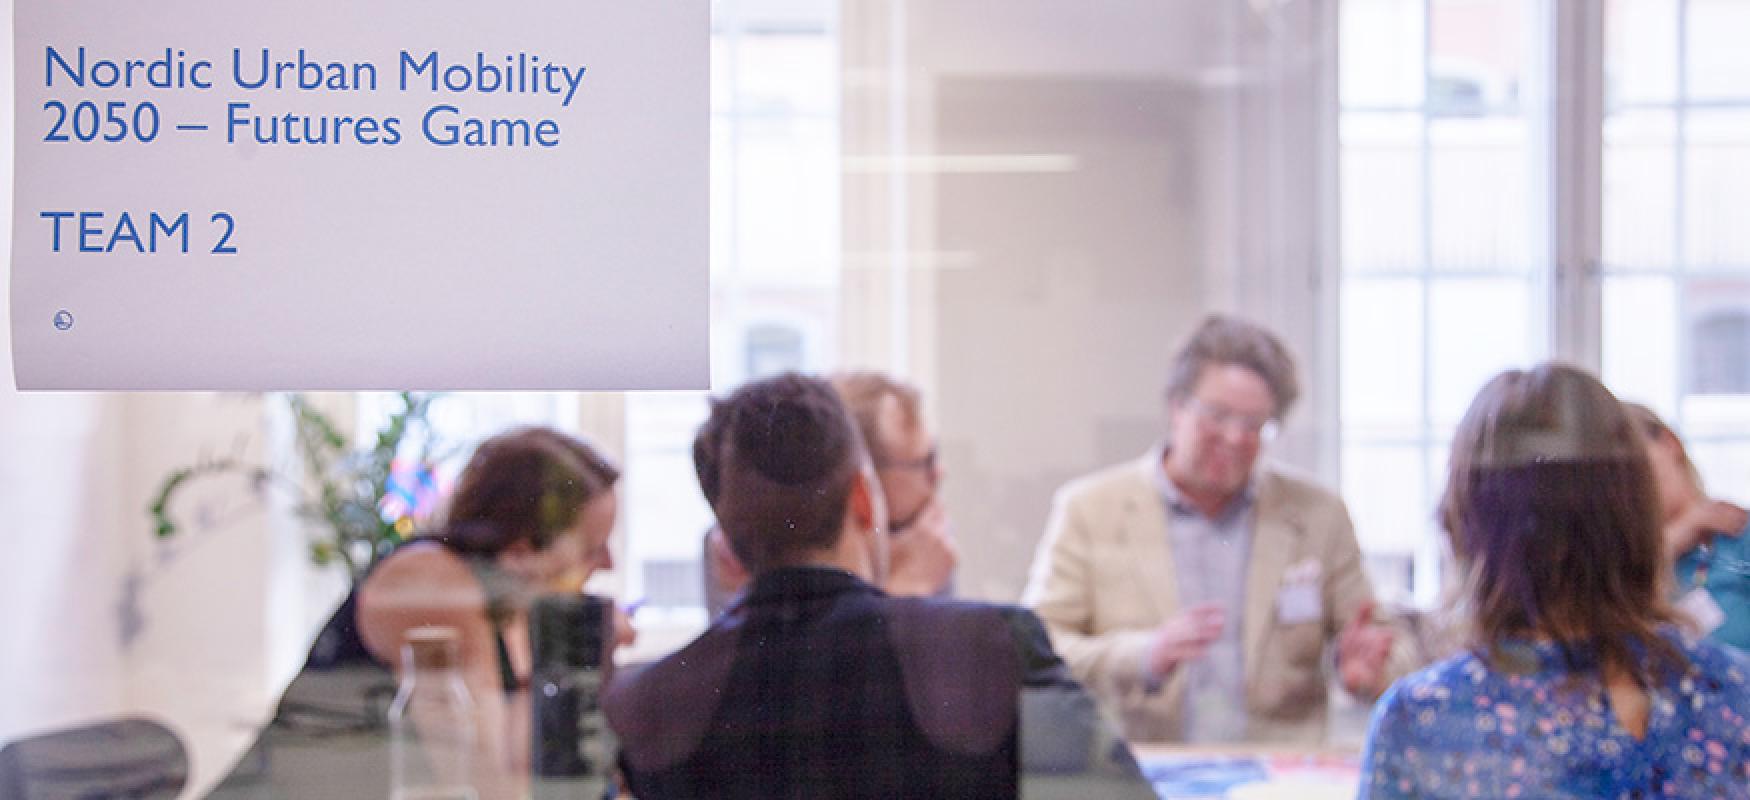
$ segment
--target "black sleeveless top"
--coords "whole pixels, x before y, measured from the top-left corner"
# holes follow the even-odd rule
[[[526,683],[518,678],[512,664],[503,632],[503,625],[510,612],[508,601],[510,588],[507,577],[496,567],[488,556],[460,552],[439,536],[410,538],[397,546],[396,551],[415,542],[436,542],[464,561],[487,594],[488,600],[487,616],[494,638],[501,684],[505,692],[509,693],[526,687]],[[387,669],[391,666],[378,661],[365,646],[359,633],[356,621],[358,589],[356,582],[344,600],[327,622],[313,643],[305,665],[307,669],[327,669],[364,664],[373,664]]]

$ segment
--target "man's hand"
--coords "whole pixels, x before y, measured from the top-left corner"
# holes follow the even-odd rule
[[[1200,658],[1221,635],[1226,623],[1226,611],[1219,603],[1207,603],[1185,608],[1158,628],[1148,656],[1147,667],[1155,678],[1163,678],[1180,664]]]
[[[1690,507],[1664,528],[1664,539],[1668,556],[1674,560],[1698,546],[1704,536],[1710,534],[1739,535],[1750,521],[1750,512],[1729,502],[1709,500]]]
[[[614,647],[626,647],[634,644],[637,636],[637,632],[628,613],[617,604],[614,608]]]
[[[1363,604],[1338,636],[1337,663],[1341,684],[1346,691],[1359,697],[1374,697],[1385,689],[1386,668],[1395,636],[1391,628],[1373,622],[1375,605],[1370,601]]]
[[[885,589],[891,596],[933,596],[947,586],[958,560],[957,548],[948,533],[948,519],[939,499],[932,498],[927,506],[904,531],[893,534],[889,540],[890,554],[890,567]]]

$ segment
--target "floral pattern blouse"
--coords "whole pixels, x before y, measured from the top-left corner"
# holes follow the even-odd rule
[[[1587,667],[1585,654],[1565,655],[1554,643],[1515,643],[1499,648],[1494,667],[1474,653],[1465,653],[1404,678],[1383,695],[1375,710],[1362,763],[1361,798],[1750,798],[1750,662],[1712,642],[1697,642],[1668,629],[1663,634],[1689,661],[1685,669],[1652,690],[1645,739],[1637,739],[1616,721],[1597,671]]]

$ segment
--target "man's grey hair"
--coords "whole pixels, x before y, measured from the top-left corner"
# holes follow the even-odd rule
[[[1176,354],[1169,371],[1165,395],[1170,404],[1177,405],[1190,396],[1206,366],[1238,365],[1258,375],[1268,386],[1274,401],[1274,416],[1279,419],[1286,415],[1300,393],[1292,356],[1276,336],[1262,327],[1241,319],[1220,315],[1212,315],[1205,319]]]

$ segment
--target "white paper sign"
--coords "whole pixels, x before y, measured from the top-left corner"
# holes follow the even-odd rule
[[[15,171],[11,303],[15,380],[20,389],[619,389],[702,388],[708,384],[708,2],[683,1],[539,0],[509,4],[453,0],[310,0],[271,4],[223,0],[18,0],[15,17]]]

